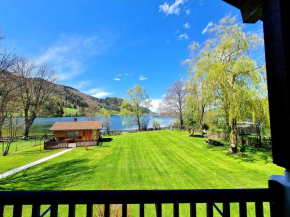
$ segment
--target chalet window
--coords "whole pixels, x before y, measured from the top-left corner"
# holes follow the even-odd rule
[[[85,137],[85,131],[83,131],[83,137]]]
[[[71,132],[67,132],[66,137],[67,138],[78,138],[78,131],[69,131]]]

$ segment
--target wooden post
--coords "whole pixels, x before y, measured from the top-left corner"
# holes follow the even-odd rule
[[[273,148],[272,146],[273,154],[273,162],[278,165],[290,170],[290,163],[289,159],[290,155],[290,148],[288,135],[290,131],[290,73],[289,69],[290,65],[290,43],[289,45],[290,36],[287,30],[289,30],[288,21],[290,18],[290,14],[287,9],[286,0],[270,0],[264,5],[263,12],[263,19],[265,43],[267,74],[269,99],[271,130]]]

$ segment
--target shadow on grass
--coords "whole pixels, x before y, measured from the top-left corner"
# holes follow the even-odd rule
[[[105,142],[110,142],[114,139],[110,138],[103,138],[99,141],[103,143],[103,142],[107,143]]]
[[[104,138],[100,139],[100,141],[99,146],[102,147],[111,147],[107,144],[105,144],[110,142],[114,139],[112,138]]]
[[[272,152],[269,150],[263,148],[259,148],[250,146],[240,145],[239,143],[238,148],[239,152],[235,154],[230,153],[228,152],[229,148],[229,142],[223,141],[225,145],[223,146],[217,146],[209,145],[207,144],[204,148],[211,151],[222,151],[226,153],[226,156],[230,157],[240,162],[249,162],[254,163],[259,161],[263,161],[266,163],[265,164],[273,162],[272,161]]]
[[[188,137],[199,138],[207,138],[207,137],[200,135],[191,135]]]
[[[79,185],[78,177],[85,177],[87,174],[88,176],[99,166],[88,164],[89,159],[77,159],[51,164],[44,166],[40,169],[35,170],[34,167],[21,171],[1,180],[0,181],[0,190],[10,191],[17,190],[57,190],[64,189],[68,187],[77,186]]]

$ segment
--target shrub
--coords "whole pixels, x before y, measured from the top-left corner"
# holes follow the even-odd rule
[[[202,129],[209,130],[210,127],[209,126],[207,123],[205,123],[202,125]]]

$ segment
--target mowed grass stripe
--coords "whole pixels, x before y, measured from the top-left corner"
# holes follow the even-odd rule
[[[146,132],[126,134],[110,137],[114,140],[110,142],[104,143],[102,147],[90,147],[89,152],[82,148],[78,148],[58,158],[48,161],[14,177],[11,183],[7,182],[0,186],[0,190],[33,190],[88,189],[196,189],[221,188],[242,188],[267,187],[267,181],[271,174],[282,174],[284,170],[272,164],[266,164],[262,161],[256,162],[242,162],[226,154],[224,150],[209,149],[203,138],[189,137],[186,132],[172,131],[156,131],[154,132]]]

